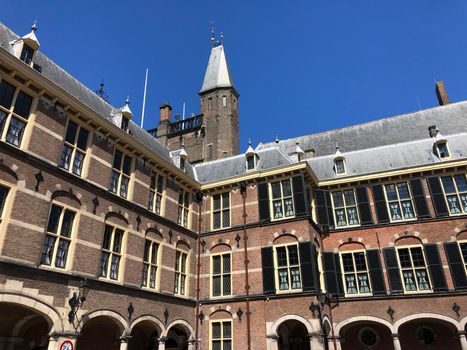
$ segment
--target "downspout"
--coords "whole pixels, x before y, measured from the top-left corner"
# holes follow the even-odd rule
[[[247,185],[244,181],[240,184],[243,204],[243,230],[244,252],[245,276],[245,284],[246,306],[246,311],[247,333],[247,349],[251,350],[251,340],[250,317],[250,312],[249,289],[250,291],[248,268],[249,264],[248,255],[248,238],[246,224],[247,213],[246,212]]]
[[[197,248],[197,252],[196,275],[196,298],[195,296],[196,301],[196,305],[195,316],[196,320],[195,329],[195,349],[198,350],[199,348],[199,324],[200,320],[199,315],[199,310],[200,288],[200,273],[201,263],[200,259],[201,245],[201,239],[200,239],[202,220],[202,213],[203,193],[199,191],[196,196],[197,197],[199,214],[198,212],[198,225]]]

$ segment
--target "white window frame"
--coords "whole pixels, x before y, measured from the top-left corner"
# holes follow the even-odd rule
[[[227,106],[227,97],[228,96],[224,95],[222,97],[222,104],[223,108],[226,108]]]
[[[55,202],[52,202],[51,206],[50,206],[48,218],[45,230],[45,235],[41,250],[41,255],[40,262],[41,266],[46,266],[51,268],[55,268],[63,270],[67,269],[70,263],[71,258],[70,257],[72,250],[72,242],[74,235],[77,220],[78,220],[77,210],[70,206]],[[56,207],[60,209],[60,213],[56,225],[56,232],[48,231],[49,222],[53,207]],[[61,240],[67,242],[68,246],[65,253],[65,260],[63,266],[57,266],[57,256]],[[70,227],[69,236],[62,235],[64,217],[66,212],[71,212],[73,216]],[[53,246],[51,247],[52,253],[49,263],[44,262],[45,245],[49,237],[54,238]]]
[[[37,94],[28,89],[25,89],[22,85],[21,87],[14,83],[2,77],[0,79],[0,83],[4,82],[13,87],[14,89],[12,100],[9,108],[0,105],[0,113],[5,113],[6,115],[5,122],[4,120],[3,130],[0,130],[0,140],[9,144],[13,146],[21,149],[27,132],[30,119],[32,114],[36,107],[37,98]],[[26,117],[21,116],[14,112],[14,111],[18,96],[20,92],[22,92],[32,98],[28,116]],[[21,137],[18,144],[13,143],[6,140],[11,124],[12,118],[14,118],[25,124],[22,133]]]
[[[283,178],[277,181],[271,182],[268,184],[269,198],[269,204],[271,216],[271,221],[277,221],[287,219],[294,218],[296,214],[295,214],[294,191],[292,182],[290,178]],[[282,211],[282,217],[278,218],[274,218],[274,202],[279,200],[281,201]],[[272,185],[278,183],[279,183],[281,192],[281,198],[273,198],[273,194]],[[293,215],[286,216],[285,203],[286,199],[291,199],[291,202],[293,211]],[[290,196],[284,196],[283,185],[283,181],[288,181],[290,185]]]
[[[121,150],[116,148],[113,155],[112,164],[112,168],[111,179],[109,189],[110,192],[115,194],[123,198],[128,199],[130,198],[130,192],[131,182],[133,171],[133,158],[125,152]],[[113,164],[115,160],[115,156],[118,151],[122,154],[121,161],[119,169],[115,168]],[[126,157],[130,159],[130,174],[126,174],[123,169]],[[126,193],[122,193],[122,179],[126,179],[127,181]],[[112,188],[113,176],[115,173],[117,175],[116,188],[115,192]]]
[[[0,202],[0,223],[2,222],[6,211],[8,197],[12,191],[11,186],[8,186],[6,185],[2,182],[0,182],[0,187],[4,189],[5,191],[5,195],[2,202]]]
[[[142,284],[142,288],[146,289],[155,290],[159,290],[160,286],[159,275],[160,277],[160,262],[161,250],[162,246],[159,241],[147,238],[145,238],[145,243],[143,255],[143,267]],[[151,286],[152,276],[154,276],[154,284],[155,285]],[[149,247],[146,258],[146,248],[149,243]],[[156,249],[155,257],[154,254],[154,249]]]
[[[276,293],[286,293],[301,292],[303,289],[303,284],[301,272],[300,256],[299,247],[298,243],[287,243],[283,244],[275,245],[273,250],[274,254],[274,267],[275,285]],[[288,289],[280,289],[279,269],[287,269]],[[278,248],[285,248],[286,253],[287,265],[279,267],[278,263],[278,259],[277,252]],[[292,288],[292,278],[291,269],[298,268],[298,275],[300,279],[300,288]],[[297,256],[298,264],[290,264],[289,251],[288,247],[295,246],[297,250]]]
[[[342,274],[343,285],[346,297],[370,296],[373,294],[372,290],[372,286],[370,278],[367,256],[366,255],[366,251],[362,249],[362,250],[339,251],[340,258],[340,262]],[[345,272],[343,260],[343,255],[348,255],[346,254],[351,254],[353,263],[354,271],[352,272]],[[369,288],[369,292],[361,292],[360,289],[358,275],[366,272],[368,286]],[[366,270],[357,270],[356,266],[355,257],[355,253],[363,253],[365,261]],[[357,289],[357,293],[348,293],[348,290],[346,282],[346,275],[353,275],[355,278],[355,286]]]
[[[162,216],[165,210],[165,195],[166,189],[165,182],[166,178],[156,171],[152,171],[150,177],[149,195],[148,202],[148,209],[153,212],[157,214]],[[152,179],[155,176],[154,187],[152,185],[153,182]]]
[[[450,149],[446,140],[442,140],[435,143],[436,154],[439,159],[447,159],[451,158],[451,153]],[[448,155],[442,156],[439,148],[440,145],[445,145]]]
[[[101,247],[101,253],[99,263],[99,279],[102,279],[114,281],[120,281],[123,274],[123,260],[124,254],[125,236],[125,231],[123,228],[106,223],[104,228],[103,239]],[[112,269],[112,261],[114,257],[118,258],[117,270],[117,274],[116,278],[111,277]],[[120,251],[115,251],[115,235],[117,231],[121,232]],[[104,247],[105,239],[105,235],[107,227],[111,228],[111,233],[110,240],[108,248]],[[107,261],[107,267],[105,269],[105,275],[102,275],[101,266],[103,254],[108,254]]]
[[[85,127],[82,126],[81,123],[74,121],[69,118],[66,125],[65,132],[63,140],[64,142],[61,153],[59,163],[59,167],[63,169],[68,172],[80,177],[83,177],[86,168],[87,162],[87,158],[86,157],[91,137],[91,131]],[[66,136],[70,122],[75,124],[77,126],[74,138],[73,143],[66,141]],[[82,129],[88,132],[85,150],[80,149],[77,145],[80,133]],[[62,156],[64,152],[66,146],[67,147],[72,150],[69,162],[68,168],[64,167],[62,163]],[[74,163],[76,159],[77,152],[83,156],[80,171],[79,173],[74,172]]]
[[[211,279],[210,277],[211,284],[210,282],[211,298],[218,298],[228,296],[233,296],[232,290],[233,286],[232,279],[232,252],[220,252],[222,253],[212,254],[211,257],[211,267],[210,271]],[[214,295],[214,278],[219,276],[220,282],[220,295]],[[220,272],[216,274],[214,272],[214,260],[216,257],[220,257]],[[224,293],[224,281],[226,277],[230,278],[230,293]],[[228,272],[224,272],[224,256],[229,255],[229,264],[230,268]]]
[[[388,182],[383,184],[386,206],[388,211],[390,222],[401,222],[412,221],[417,220],[417,213],[415,209],[411,186],[408,181],[398,181],[396,182]],[[414,217],[412,218],[405,218],[403,209],[402,202],[406,202],[410,201],[411,206]],[[393,219],[391,211],[390,203],[396,203],[398,204],[401,216],[401,219]],[[398,185],[403,183],[407,186],[409,197],[408,199],[401,199],[400,197]],[[395,188],[397,199],[395,200],[389,200],[388,198],[386,186],[390,186],[392,184]]]
[[[423,245],[418,244],[416,245],[396,246],[396,254],[398,263],[398,267],[402,285],[405,294],[412,294],[429,293],[433,293],[433,285],[431,280],[429,268],[427,262]],[[418,280],[415,272],[424,268],[420,267],[414,267],[411,249],[420,247],[423,257],[424,261],[427,280],[429,284],[429,289],[420,290]],[[408,270],[412,271],[417,290],[407,290],[404,279],[403,272],[404,270]],[[399,255],[399,250],[403,249],[409,249],[409,255],[412,267],[408,268],[402,268]]]
[[[220,341],[220,350],[224,350],[224,341],[229,341],[230,339],[230,345],[229,349],[234,349],[233,338],[234,333],[233,328],[233,324],[232,319],[222,319],[216,320],[218,319],[214,320],[210,320],[209,333],[209,350],[213,350],[213,342],[216,341]],[[213,324],[215,323],[220,323],[221,337],[219,338],[213,338]],[[223,328],[224,323],[230,323],[230,333],[231,331],[230,337],[225,338],[223,333],[224,327]]]
[[[257,167],[257,155],[253,154],[254,155],[250,155],[246,156],[245,164],[247,173],[248,172],[253,171],[255,171]],[[250,168],[249,165],[248,160],[252,158],[253,160],[253,168]]]
[[[444,175],[440,176],[439,178],[442,186],[444,197],[450,217],[451,216],[467,215],[467,210],[465,210],[461,200],[461,196],[467,196],[467,191],[465,192],[460,192],[458,188],[458,186],[455,180],[455,176],[462,175],[467,179],[467,174],[463,173],[454,173],[456,174]],[[444,184],[442,179],[445,177],[450,177],[454,185],[455,192],[447,194],[445,188]],[[455,196],[459,205],[460,213],[452,213],[450,204],[448,200],[448,196],[451,197],[451,196]]]
[[[181,188],[179,189],[178,208],[178,221],[177,219],[178,224],[186,228],[189,228],[191,223],[191,192]],[[179,200],[182,199],[182,201]]]
[[[467,247],[467,240],[460,240],[462,241],[457,241],[461,257],[463,261],[465,269],[466,274],[467,276],[467,257],[464,257],[462,250],[461,244],[462,245],[466,245]]]
[[[356,192],[354,188],[341,188],[343,189],[338,189],[331,191],[331,200],[333,208],[333,213],[336,230],[337,229],[353,227],[357,227],[361,226],[361,222],[359,210],[356,196]],[[354,224],[349,224],[348,214],[347,209],[351,208],[355,207],[357,218],[358,223]],[[346,225],[339,226],[338,223],[336,211],[343,208],[346,221]],[[334,193],[338,192],[342,193],[344,207],[337,207],[334,201]],[[345,198],[344,192],[352,190],[355,205],[347,205]]]
[[[339,157],[334,159],[334,169],[335,173],[337,176],[341,176],[346,174],[346,165],[345,158]],[[343,171],[341,172],[338,171],[338,167],[337,163],[340,162],[342,162]]]
[[[231,227],[232,223],[231,218],[231,193],[232,192],[228,191],[226,192],[222,192],[214,194],[211,197],[211,229],[214,230],[219,230]],[[219,212],[220,216],[220,226],[216,228],[215,226],[214,228],[214,214]],[[214,206],[214,197],[216,196],[220,196],[220,200],[219,198],[220,204],[219,209],[215,209]],[[223,218],[223,214],[228,211],[229,220],[229,224],[228,225],[224,225]],[[224,207],[223,197],[226,193],[228,196],[228,207]]]
[[[188,285],[188,268],[189,254],[185,251],[177,249],[175,258],[174,291],[174,295],[188,296],[188,291],[187,289]]]

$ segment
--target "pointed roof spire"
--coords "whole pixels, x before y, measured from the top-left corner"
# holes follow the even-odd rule
[[[295,153],[299,155],[300,156],[301,156],[305,153],[299,145],[299,142],[296,142]]]
[[[252,148],[252,144],[251,139],[250,137],[249,140],[248,147],[245,153],[246,156],[248,156],[256,154],[255,150]]]
[[[199,93],[201,93],[218,88],[226,88],[234,87],[229,68],[227,62],[224,49],[222,42],[223,34],[221,37],[221,41],[217,46],[215,42],[214,32],[214,28],[213,26],[211,39],[212,47],[211,52],[208,63],[203,82],[201,89]]]
[[[39,48],[40,44],[35,34],[35,33],[37,30],[37,21],[34,21],[31,27],[31,32],[27,34],[22,37],[23,41],[25,42],[35,50]]]
[[[122,114],[126,115],[130,117],[134,116],[133,115],[133,114],[130,108],[129,109],[130,99],[128,95],[125,101],[125,105],[122,108],[121,110]]]
[[[183,142],[181,146],[182,147],[179,153],[180,158],[185,159],[187,159],[188,155],[185,150],[185,145]]]

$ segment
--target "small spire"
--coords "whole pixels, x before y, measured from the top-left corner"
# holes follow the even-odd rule
[[[223,45],[223,38],[224,40],[223,32],[221,32],[220,37],[220,44]]]
[[[130,102],[130,98],[128,95],[125,101],[125,105],[129,106]]]
[[[249,140],[248,145],[251,147],[252,144],[251,139],[250,137]]]
[[[245,151],[246,156],[248,156],[252,155],[256,153],[252,147],[251,137],[250,139],[249,137],[248,147],[246,153]]]
[[[129,106],[130,102],[130,99],[128,95],[125,101],[125,104],[121,110],[122,114],[126,115],[126,116],[131,118],[133,115],[133,114]]]
[[[276,136],[275,143],[278,144],[280,140],[279,139],[277,134]]]
[[[211,26],[211,44],[213,48],[215,45],[215,31],[214,22],[210,22]]]
[[[33,23],[32,27],[31,28],[32,32],[36,32],[37,30],[37,23],[36,19]]]

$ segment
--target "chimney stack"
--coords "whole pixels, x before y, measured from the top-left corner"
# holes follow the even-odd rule
[[[165,103],[160,106],[160,123],[165,122],[166,122],[170,123],[171,119],[171,112],[172,108],[170,104],[169,103]]]
[[[436,84],[436,93],[440,107],[441,106],[449,104],[450,104],[449,98],[443,81],[437,81]]]

